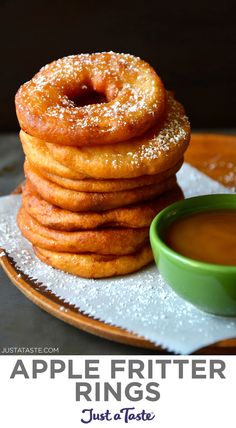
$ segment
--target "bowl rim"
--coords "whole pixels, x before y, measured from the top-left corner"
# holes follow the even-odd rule
[[[165,218],[169,212],[184,206],[188,206],[193,201],[201,201],[203,202],[212,198],[213,200],[222,199],[226,199],[230,202],[230,198],[235,199],[235,211],[236,209],[236,194],[231,193],[213,194],[202,195],[196,196],[178,201],[170,205],[162,210],[156,215],[151,224],[150,229],[150,236],[151,246],[154,247],[158,245],[164,253],[173,259],[178,261],[192,268],[196,268],[198,269],[231,274],[234,273],[236,274],[236,266],[212,263],[205,262],[198,260],[185,256],[169,247],[160,236],[157,230],[157,227],[160,222],[161,221],[165,222]],[[209,208],[205,208],[199,204],[198,209],[189,210],[189,214],[197,212],[208,211],[215,208],[213,203]],[[218,206],[217,205],[217,209],[227,209],[222,200],[222,207]],[[184,216],[182,215],[176,218],[181,218]],[[188,212],[186,209],[186,215]]]

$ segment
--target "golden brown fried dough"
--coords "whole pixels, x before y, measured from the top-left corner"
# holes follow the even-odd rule
[[[129,274],[138,270],[147,265],[153,261],[153,257],[150,245],[147,245],[136,253],[124,256],[109,256],[93,254],[76,254],[55,252],[35,247],[34,246],[35,253],[40,260],[49,265],[55,268],[62,270],[71,274],[87,278],[101,278],[110,277]]]
[[[118,192],[100,193],[78,192],[61,187],[49,181],[34,171],[29,165],[25,165],[25,173],[35,190],[43,199],[52,204],[68,210],[81,212],[88,211],[102,211],[128,205],[134,203],[151,199],[173,188],[176,184],[176,177],[171,177],[163,182],[148,186],[144,186],[137,189],[132,189]]]
[[[84,178],[84,175],[75,172],[70,169],[54,159],[44,142],[40,140],[34,138],[22,131],[21,130],[19,134],[23,149],[24,152],[31,165],[34,166],[40,171],[43,171],[61,176],[65,178],[72,179],[76,179],[80,180]]]
[[[49,173],[44,170],[38,170],[34,166],[30,165],[31,169],[33,169],[48,180],[58,185],[67,189],[72,190],[83,192],[105,192],[103,193],[112,192],[117,192],[136,188],[159,183],[174,175],[180,168],[183,162],[183,159],[173,167],[159,174],[139,177],[130,179],[103,180],[94,179],[90,179],[74,180],[66,178],[53,174]]]
[[[154,70],[149,64],[137,57],[127,54],[108,52],[103,53],[72,55],[60,59],[49,64],[41,69],[32,79],[21,86],[16,95],[16,111],[21,128],[25,130],[32,135],[59,144],[65,144],[75,146],[79,146],[95,144],[113,144],[142,134],[163,117],[166,105],[166,93],[163,83]],[[74,100],[80,98],[84,94],[94,92],[102,95],[105,99],[103,103],[95,103],[83,106],[79,106]]]
[[[190,137],[190,126],[182,106],[169,95],[168,102],[168,112],[167,117],[161,127],[158,125],[140,137],[121,143],[113,145],[107,145],[88,147],[74,147],[52,144],[48,141],[47,146],[52,156],[59,162],[76,173],[82,174],[99,179],[124,179],[138,177],[145,175],[151,175],[158,174],[171,168],[181,159],[188,145]],[[45,143],[41,140],[35,140],[43,146]]]
[[[92,230],[92,231],[87,230],[70,232],[51,229],[41,225],[22,208],[18,212],[18,224],[23,236],[27,238],[33,245],[43,248],[59,252],[86,253],[91,253],[111,255],[123,255],[133,253],[141,248],[145,244],[148,242],[149,229],[147,228],[134,229],[128,228],[120,228]]]
[[[33,189],[27,180],[23,192],[23,205],[25,210],[40,223],[47,227],[59,230],[72,231],[80,229],[85,230],[89,230],[102,227],[118,227],[137,228],[148,227],[157,213],[167,206],[176,201],[183,198],[183,194],[178,184],[171,190],[151,201],[105,211],[97,212],[87,212],[77,213],[62,209],[51,204],[41,198]]]
[[[26,184],[23,191],[22,206],[18,214],[18,225],[23,235],[33,244],[36,255],[47,264],[72,274],[88,278],[100,278],[127,274],[135,271],[150,263],[153,259],[148,237],[150,223],[158,212],[184,196],[177,184],[175,174],[182,165],[184,153],[190,140],[190,126],[182,105],[175,100],[172,93],[167,93],[164,86],[152,67],[140,59],[127,54],[106,53],[75,55],[63,58],[44,67],[28,82],[21,86],[16,96],[16,111],[21,128],[20,137],[26,158],[25,166]]]

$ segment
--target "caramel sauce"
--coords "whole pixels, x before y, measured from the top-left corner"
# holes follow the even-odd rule
[[[236,210],[225,210],[206,211],[195,213],[177,220],[170,225],[165,234],[164,240],[167,245],[177,252],[189,258],[204,262],[216,264],[236,266]]]

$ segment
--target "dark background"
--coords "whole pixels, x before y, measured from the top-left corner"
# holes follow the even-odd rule
[[[108,2],[104,1],[78,0],[57,1],[53,0],[29,1],[6,0],[0,2],[0,43],[1,47],[0,88],[0,131],[16,131],[18,126],[14,111],[14,94],[19,86],[34,75],[40,67],[53,60],[69,54],[108,50],[131,53],[139,56],[151,63],[160,75],[169,89],[174,89],[178,98],[184,103],[193,127],[235,127],[236,95],[236,43],[235,20],[236,12],[235,1],[211,1],[203,0],[193,1],[189,0],[181,1],[145,1],[121,0]]]

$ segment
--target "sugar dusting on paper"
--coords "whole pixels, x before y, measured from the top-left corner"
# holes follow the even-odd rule
[[[16,216],[21,200],[21,196],[9,196],[0,198],[0,245],[14,260],[18,268],[37,283],[41,283],[50,291],[61,299],[61,308],[64,308],[63,302],[67,302],[87,314],[106,323],[124,328],[141,336],[164,348],[174,352],[185,354],[193,352],[216,341],[236,336],[236,319],[212,316],[198,310],[177,296],[163,279],[154,265],[148,267],[134,274],[118,278],[95,280],[79,278],[54,269],[44,264],[36,258],[31,246],[21,235],[16,224]],[[178,181],[183,190],[186,197],[203,194],[220,193],[229,193],[229,190],[185,163],[178,174]],[[3,250],[1,256],[5,254]]]

